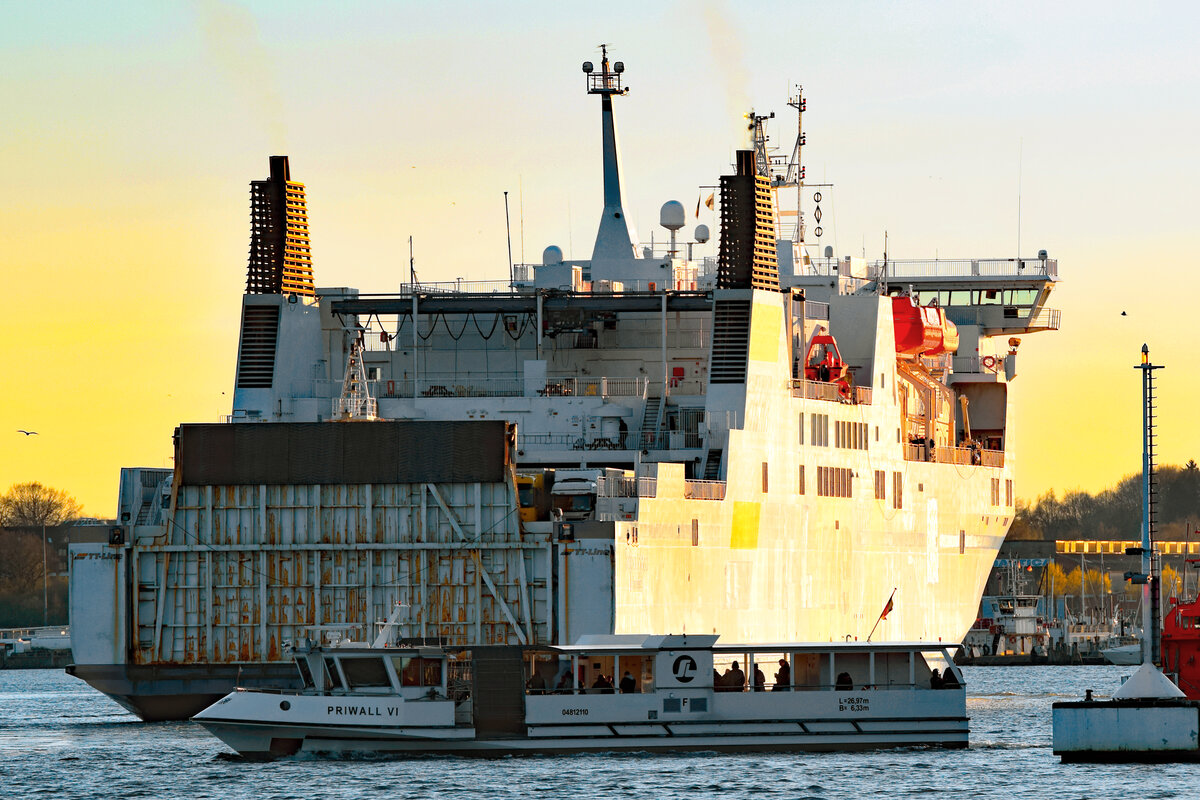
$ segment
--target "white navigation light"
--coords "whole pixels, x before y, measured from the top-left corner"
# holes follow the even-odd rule
[[[695,230],[695,239],[697,242],[702,244],[707,242],[710,238],[710,231],[708,226],[704,224],[699,224]]]
[[[686,213],[684,207],[680,202],[672,200],[667,202],[661,207],[660,214],[660,223],[662,227],[672,231],[677,231],[684,227],[686,220]]]
[[[589,61],[584,61],[582,67],[583,71],[588,74],[592,73],[594,68],[593,63]]]

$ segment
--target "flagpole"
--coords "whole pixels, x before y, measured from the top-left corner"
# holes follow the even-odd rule
[[[894,607],[892,602],[897,589],[894,587],[884,608],[867,638],[867,642],[870,642],[873,635],[879,624]]]

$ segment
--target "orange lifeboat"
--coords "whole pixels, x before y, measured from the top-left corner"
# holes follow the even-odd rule
[[[912,297],[892,297],[896,350],[899,356],[915,357],[922,355],[932,356],[947,352],[954,352],[958,349],[959,338],[956,326],[948,320],[943,309],[933,306],[919,306]]]

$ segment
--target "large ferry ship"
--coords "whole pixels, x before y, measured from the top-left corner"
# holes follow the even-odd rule
[[[231,415],[225,423],[178,427],[174,470],[123,469],[117,528],[81,532],[72,547],[73,672],[147,719],[186,718],[238,685],[270,685],[295,680],[289,649],[313,631],[363,642],[396,608],[398,640],[453,645],[570,645],[584,635],[715,634],[741,642],[864,640],[959,642],[975,618],[981,590],[1014,513],[1009,386],[1017,370],[1019,335],[1058,328],[1058,312],[1046,306],[1058,269],[1049,257],[880,262],[810,253],[800,200],[820,197],[803,179],[801,126],[790,157],[770,154],[761,117],[750,115],[753,140],[714,193],[720,220],[718,257],[691,259],[694,243],[676,241],[687,214],[677,201],[662,207],[667,247],[639,246],[624,214],[613,101],[624,94],[623,65],[605,56],[599,66],[584,63],[587,91],[601,102],[604,207],[591,259],[568,260],[552,245],[537,265],[512,265],[507,279],[493,283],[406,284],[390,295],[314,286],[303,185],[291,179],[286,157],[271,158],[271,178],[252,183],[252,237]],[[799,91],[789,102],[800,120],[806,104]]]

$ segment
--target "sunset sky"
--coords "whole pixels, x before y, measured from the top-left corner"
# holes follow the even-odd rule
[[[33,479],[74,493],[93,516],[114,514],[120,466],[170,466],[172,428],[181,421],[213,421],[229,411],[249,235],[249,181],[267,177],[269,155],[289,154],[294,178],[307,185],[316,284],[388,292],[406,275],[410,234],[422,280],[502,279],[506,272],[503,191],[511,192],[515,260],[538,261],[545,245],[558,244],[569,257],[589,257],[601,206],[598,101],[585,95],[580,65],[608,41],[632,91],[616,102],[629,214],[642,238],[663,238],[657,208],[671,198],[693,209],[700,189],[728,170],[745,110],[777,111],[773,143],[790,148],[793,120],[784,104],[791,84],[805,85],[808,179],[831,183],[822,240],[840,255],[880,256],[886,230],[891,258],[1016,256],[1019,204],[1021,255],[1048,249],[1063,276],[1050,305],[1062,309],[1062,331],[1026,337],[1014,383],[1018,495],[1029,499],[1048,490],[1101,489],[1140,467],[1138,353],[1144,341],[1159,364],[1161,463],[1200,459],[1197,278],[1200,115],[1200,6],[1182,3],[900,2],[656,3],[102,3],[0,1],[0,271],[8,300],[0,322],[0,488]]]

